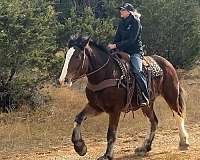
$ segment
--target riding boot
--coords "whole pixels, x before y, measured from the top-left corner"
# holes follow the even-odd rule
[[[135,73],[135,75],[136,81],[138,85],[141,92],[140,91],[139,98],[139,105],[142,106],[148,106],[149,104],[149,95],[147,87],[147,83],[144,76],[141,72],[137,72],[139,73]]]

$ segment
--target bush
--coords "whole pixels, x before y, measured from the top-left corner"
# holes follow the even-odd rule
[[[144,28],[143,37],[144,41],[147,46],[147,51],[153,53],[157,53],[168,58],[176,65],[180,67],[187,66],[200,52],[200,8],[196,0],[190,0],[186,1],[174,0],[170,1],[164,0],[154,0],[152,1],[148,1],[143,4],[142,12],[144,16],[142,20]],[[168,56],[165,52],[169,52]]]
[[[125,2],[128,2],[134,4],[134,7],[142,13],[142,16],[141,20],[143,25],[143,41],[146,47],[147,53],[152,54],[156,53],[167,58],[175,65],[181,67],[187,66],[193,62],[193,59],[196,59],[200,53],[200,8],[199,1],[195,0],[182,1],[178,0],[153,0],[145,1],[133,0],[129,0]],[[103,42],[107,42],[111,41],[116,29],[118,19],[117,14],[118,10],[116,8],[121,5],[125,1],[120,1],[114,0],[110,1],[106,0],[97,1],[95,0],[93,1],[86,1],[89,3],[81,3],[77,1],[74,1],[75,4],[71,3],[71,7],[75,7],[75,10],[72,10],[71,13],[66,15],[66,20],[60,34],[65,36],[65,38],[75,33],[80,32],[85,32],[93,36],[98,39],[98,38]],[[109,18],[104,18],[100,19],[95,17],[93,13],[96,13],[96,9],[101,2],[101,11],[106,13],[100,15],[105,15]],[[113,31],[112,25],[115,27]],[[108,32],[108,36],[104,37]],[[61,42],[63,42],[63,39],[61,37]],[[81,10],[84,13],[80,13]],[[111,29],[111,32],[108,31]],[[90,8],[86,8],[89,6]],[[107,30],[103,30],[106,28]]]
[[[40,0],[29,1],[23,0],[11,0],[7,1],[0,1],[0,16],[1,14],[0,23],[0,88],[0,92],[1,98],[0,105],[3,111],[8,111],[14,108],[20,104],[38,90],[40,84],[49,78],[48,75],[48,69],[50,65],[49,63],[53,56],[51,51],[55,48],[55,39],[57,24],[54,11],[52,7],[47,0],[40,1]]]
[[[112,21],[113,19],[104,18],[106,19],[95,18],[95,16],[91,8],[90,7],[86,7],[84,10],[84,12],[81,16],[77,14],[76,13],[74,9],[71,10],[70,15],[67,15],[66,19],[60,25],[58,33],[58,43],[62,45],[62,46],[66,46],[66,44],[71,35],[79,34],[88,35],[92,36],[94,39],[104,44],[108,43],[108,42],[112,41],[112,37],[114,36],[114,32],[115,32]]]

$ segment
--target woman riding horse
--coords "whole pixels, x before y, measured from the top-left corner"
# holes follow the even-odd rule
[[[138,85],[141,90],[141,94],[139,94],[139,100],[140,106],[145,106],[149,105],[149,96],[148,92],[146,79],[143,73],[142,68],[143,49],[142,45],[141,36],[142,27],[140,21],[140,16],[141,16],[133,7],[130,3],[126,3],[119,7],[122,20],[120,22],[115,36],[113,44],[108,44],[108,48],[113,49],[118,49],[129,54],[131,58],[132,67],[133,69],[132,70],[135,76]]]
[[[84,108],[76,117],[72,136],[72,140],[75,150],[79,155],[83,156],[87,153],[87,148],[81,134],[81,125],[86,119],[92,116],[96,116],[104,112],[106,112],[109,116],[109,125],[107,133],[107,148],[105,154],[97,160],[109,160],[113,158],[113,148],[116,138],[117,129],[120,116],[126,106],[127,90],[122,86],[117,83],[121,76],[121,71],[107,50],[103,48],[94,42],[87,38],[81,37],[70,39],[63,69],[59,79],[61,86],[66,84],[71,86],[74,81],[84,76],[88,77],[88,83],[86,89],[86,94],[88,102]],[[180,84],[175,70],[171,63],[159,56],[152,56],[151,59],[160,65],[163,71],[163,76],[152,80],[151,87],[154,92],[154,98],[150,102],[150,106],[141,108],[144,114],[150,120],[150,130],[142,146],[136,149],[135,154],[143,155],[151,150],[151,146],[154,138],[158,123],[158,120],[153,108],[156,97],[160,95],[166,100],[176,119],[179,131],[180,140],[179,145],[181,149],[186,149],[189,147],[188,136],[184,125],[185,111],[186,111],[183,94],[183,90]],[[137,97],[134,93],[131,103],[133,112],[141,107],[140,106],[137,103]],[[165,117],[170,119],[172,117]],[[93,90],[91,86],[94,86]]]

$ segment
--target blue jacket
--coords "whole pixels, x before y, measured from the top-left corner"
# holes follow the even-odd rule
[[[134,54],[143,54],[143,50],[142,46],[141,35],[142,27],[140,23],[140,19],[132,15],[128,15],[130,16],[125,19],[122,19],[119,23],[117,31],[115,36],[113,44],[114,43],[115,43],[117,47],[120,51],[123,51],[131,55]]]

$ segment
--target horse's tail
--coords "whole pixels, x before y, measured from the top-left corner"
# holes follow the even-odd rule
[[[180,84],[179,85],[179,93],[178,97],[179,109],[179,113],[181,117],[186,118],[186,104],[185,100],[186,96],[186,91],[182,88]]]

